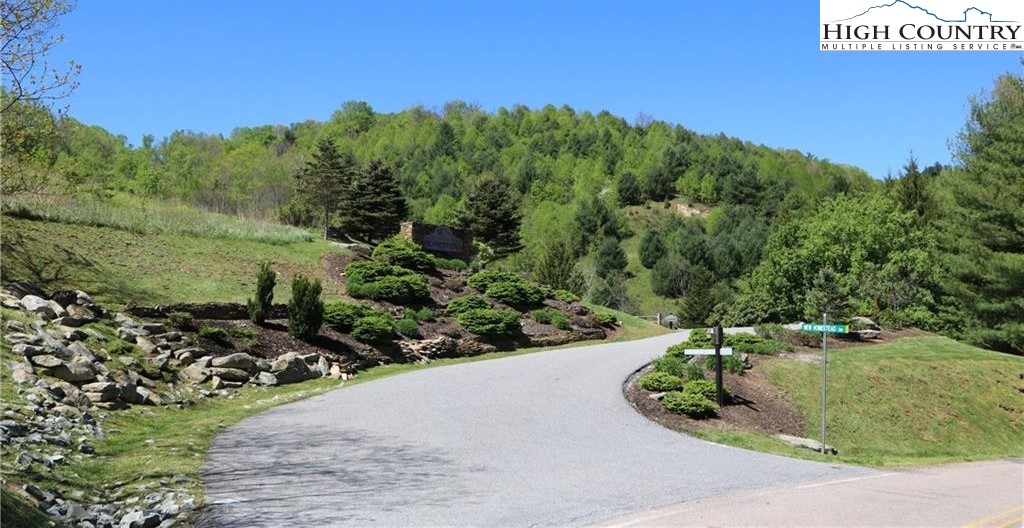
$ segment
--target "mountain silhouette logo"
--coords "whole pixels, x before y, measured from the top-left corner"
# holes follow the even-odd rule
[[[995,20],[993,14],[989,12],[973,6],[963,11],[963,19],[959,20],[945,19],[923,7],[911,4],[903,0],[895,0],[891,3],[873,6],[858,14],[846,18],[830,21],[833,22],[845,22],[867,15],[876,10],[880,10],[893,7],[901,4],[909,8],[920,11],[943,23],[962,23],[967,22],[968,14],[973,11],[979,14],[988,16],[988,21],[992,23],[1013,23],[1017,21],[1009,20]]]

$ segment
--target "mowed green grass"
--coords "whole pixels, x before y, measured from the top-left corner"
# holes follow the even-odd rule
[[[828,372],[827,441],[838,449],[840,461],[869,465],[908,465],[1024,456],[1024,358],[984,350],[941,337],[903,338],[890,344],[829,352]],[[820,439],[821,366],[795,361],[774,361],[764,367],[774,384],[794,397],[807,422],[806,437]]]
[[[290,280],[297,273],[324,279],[321,258],[327,253],[345,251],[324,241],[297,242],[285,244],[226,238],[211,238],[182,234],[157,233],[144,235],[116,228],[30,220],[2,216],[2,259],[0,269],[4,281],[29,280],[48,289],[82,289],[101,302],[119,305],[130,304],[153,305],[176,302],[223,301],[243,302],[253,294],[259,262],[269,259],[279,274],[275,295],[275,302],[285,302],[290,296]],[[324,280],[325,293],[342,294],[341,290]]]

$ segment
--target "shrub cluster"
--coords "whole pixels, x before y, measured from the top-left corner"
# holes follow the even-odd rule
[[[373,259],[378,261],[408,269],[427,272],[436,270],[436,266],[434,257],[422,250],[419,246],[400,235],[395,235],[380,243],[374,250],[372,254]]]
[[[674,391],[668,393],[663,397],[662,402],[663,406],[668,410],[675,413],[686,414],[695,418],[702,418],[714,415],[717,407],[714,401],[708,399],[698,394],[682,391]]]
[[[455,258],[447,258],[434,256],[435,267],[442,269],[446,269],[456,271],[464,271],[469,268],[469,265],[463,260]]]
[[[684,384],[682,379],[676,376],[663,372],[654,372],[645,375],[638,379],[638,383],[641,388],[651,391],[677,391],[682,389]]]
[[[509,310],[501,310],[489,308],[470,308],[455,315],[456,321],[467,331],[479,335],[497,336],[504,335],[516,335],[522,330],[519,322],[517,313]]]
[[[215,341],[222,342],[227,341],[228,335],[227,331],[221,328],[212,326],[204,326],[197,331],[199,337]]]
[[[517,274],[509,272],[493,270],[486,270],[477,273],[469,277],[467,281],[468,285],[481,292],[485,292],[492,283],[499,282],[522,281],[523,279]]]
[[[563,302],[570,303],[580,301],[581,297],[573,292],[564,289],[560,289],[553,292],[554,298],[555,298]]]
[[[704,373],[700,366],[694,364],[683,358],[674,356],[664,356],[654,361],[653,366],[655,371],[660,372],[664,372],[688,381],[691,380],[704,379]]]
[[[600,325],[608,327],[617,324],[617,319],[615,315],[610,312],[597,311],[599,312],[595,312],[595,319]]]
[[[492,308],[489,302],[481,296],[475,295],[466,295],[452,299],[448,304],[446,308],[448,314],[455,316],[473,309],[483,309]]]
[[[548,308],[531,311],[531,316],[536,322],[543,324],[549,324],[561,330],[570,330],[572,325],[569,317],[560,311]]]
[[[539,303],[548,297],[549,291],[526,280],[514,273],[499,271],[482,271],[471,276],[467,281],[470,286],[484,293],[489,297],[512,306],[525,306]]]
[[[748,333],[741,333],[737,334],[726,334],[723,340],[725,346],[732,347],[735,352],[750,353],[766,355],[771,355],[783,350],[789,351],[793,349],[792,345],[783,342],[767,339]],[[674,356],[684,356],[684,349],[691,348],[713,348],[711,337],[706,333],[706,329],[694,329],[688,341],[667,348],[666,354]]]
[[[745,371],[743,361],[736,355],[727,355],[722,357],[723,371],[741,375]],[[715,370],[715,356],[705,356],[704,363],[706,370]]]
[[[352,297],[387,301],[399,304],[425,301],[429,299],[429,293],[426,282],[421,276],[410,270],[402,267],[375,261],[362,261],[349,264],[346,268],[347,291]]]
[[[340,332],[349,334],[356,339],[366,342],[375,343],[385,343],[390,341],[392,337],[392,325],[390,316],[385,312],[368,306],[337,301],[327,302],[324,308],[324,319],[327,324]]]

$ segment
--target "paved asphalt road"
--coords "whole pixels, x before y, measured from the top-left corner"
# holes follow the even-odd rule
[[[201,526],[383,526],[464,525],[486,526],[582,525],[691,499],[793,483],[861,477],[877,473],[871,470],[790,459],[707,443],[665,429],[634,412],[620,391],[625,377],[687,336],[681,332],[639,341],[581,347],[419,371],[343,389],[261,413],[227,430],[213,442],[203,473],[208,508],[199,521]]]

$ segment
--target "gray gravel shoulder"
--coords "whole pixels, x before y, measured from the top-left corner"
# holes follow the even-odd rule
[[[871,474],[872,470],[790,459],[708,443],[664,429],[636,413],[623,398],[620,385],[629,374],[687,336],[682,332],[643,340],[573,348],[419,371],[347,388],[262,413],[233,426],[215,440],[203,471],[207,508],[199,522],[201,526],[579,525],[686,500],[755,488],[820,479]]]

